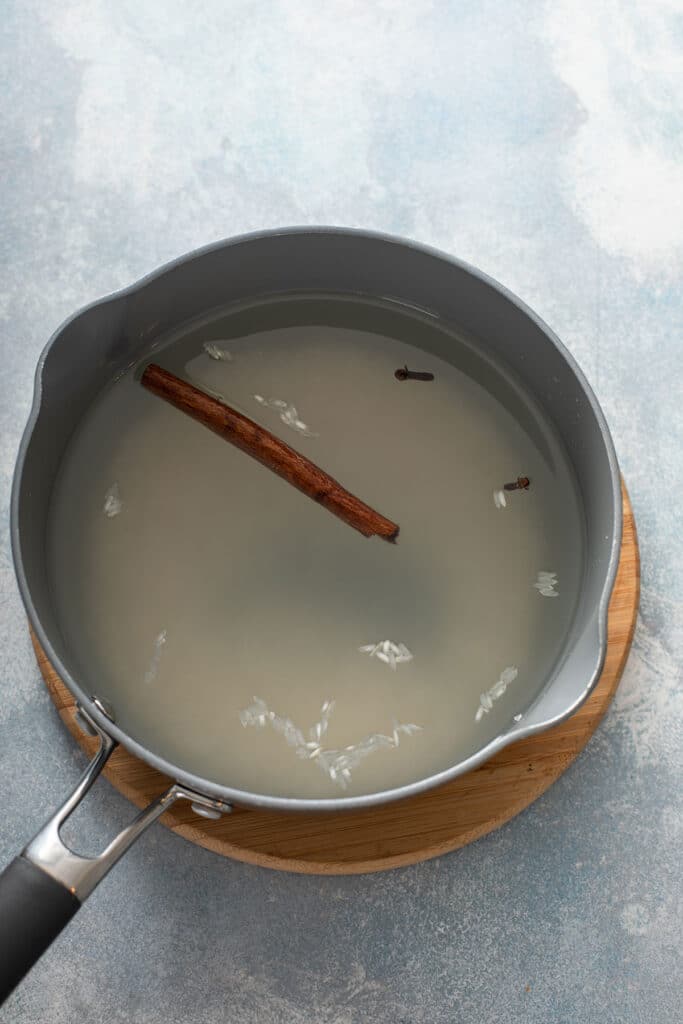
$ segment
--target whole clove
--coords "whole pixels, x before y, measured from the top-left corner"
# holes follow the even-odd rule
[[[405,366],[398,368],[395,372],[395,378],[400,381],[410,380],[429,381],[434,381],[434,374],[430,372],[424,372],[409,370],[406,364]]]
[[[530,484],[530,479],[525,476],[519,476],[516,481],[504,484],[504,490],[508,491],[512,491],[520,489],[525,490],[529,488]]]

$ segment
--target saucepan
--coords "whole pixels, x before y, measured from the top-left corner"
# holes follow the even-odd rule
[[[550,727],[573,712],[596,685],[606,652],[608,604],[617,569],[622,530],[620,479],[613,445],[601,410],[579,367],[550,329],[516,297],[475,268],[426,247],[385,235],[335,228],[299,228],[258,233],[223,241],[178,259],[135,284],[76,313],[53,334],[38,363],[33,406],[19,452],[12,495],[11,534],[17,576],[30,623],[50,661],[77,701],[81,726],[99,737],[99,750],[72,794],[0,877],[0,996],[6,997],[134,840],[176,801],[188,801],[197,814],[217,817],[235,805],[297,811],[358,809],[418,793],[468,771],[514,740]],[[46,568],[45,538],[51,492],[66,445],[97,393],[123,369],[144,356],[159,337],[206,312],[252,296],[312,290],[376,295],[427,310],[461,325],[491,359],[505,362],[552,419],[573,467],[585,518],[585,556],[580,595],[562,654],[523,720],[445,771],[389,791],[324,801],[245,792],[191,774],[125,733],[98,692],[97,680],[85,677],[60,633]],[[98,857],[83,857],[65,846],[59,830],[98,776],[117,744],[174,780],[168,791],[147,807]]]

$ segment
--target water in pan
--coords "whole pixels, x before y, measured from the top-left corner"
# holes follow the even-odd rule
[[[195,774],[251,792],[311,798],[361,794],[390,788],[441,771],[495,737],[529,706],[559,656],[573,615],[581,574],[582,534],[580,509],[566,456],[538,408],[509,377],[433,318],[392,304],[344,297],[288,296],[234,308],[161,341],[154,360],[242,411],[307,455],[362,499],[401,525],[398,545],[363,537],[232,446],[141,388],[137,366],[99,395],[68,447],[53,496],[49,544],[50,573],[63,634],[90,689],[112,701],[121,727],[155,751]],[[401,366],[434,373],[433,382],[397,381],[394,371]],[[504,490],[504,483],[528,476],[529,489]]]

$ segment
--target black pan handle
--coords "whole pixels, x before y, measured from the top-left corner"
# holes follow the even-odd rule
[[[22,856],[17,856],[0,875],[0,947],[2,954],[0,961],[0,1005],[58,935],[80,907],[80,902],[76,896],[49,875]]]
[[[85,858],[75,853],[64,844],[60,835],[61,826],[75,809],[99,775],[117,744],[99,728],[86,713],[79,709],[78,720],[89,735],[99,736],[100,746],[74,790],[52,817],[0,876],[0,1005],[65,927],[108,868],[102,864],[108,850],[99,858]]]
[[[77,713],[79,723],[92,735],[99,735],[100,747],[73,792],[21,853],[0,876],[0,1005],[58,935],[101,880],[140,835],[178,799],[188,799],[198,813],[214,818],[233,809],[229,805],[174,784],[154,800],[96,857],[85,857],[74,852],[61,840],[60,829],[96,780],[116,746],[114,740],[100,728],[82,707]]]

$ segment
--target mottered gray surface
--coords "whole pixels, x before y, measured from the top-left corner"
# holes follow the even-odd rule
[[[517,292],[551,324],[579,359],[607,412],[637,517],[643,563],[642,605],[632,656],[607,720],[574,765],[533,807],[495,834],[449,857],[386,875],[332,879],[277,874],[225,861],[155,827],[133,848],[0,1012],[1,1022],[235,1022],[239,1024],[455,1024],[462,1022],[663,1022],[680,1020],[683,565],[681,538],[683,254],[683,10],[679,0],[556,0],[544,3],[263,0],[179,2],[5,0],[0,23],[0,688],[0,853],[3,863],[21,847],[78,777],[84,763],[49,701],[34,663],[8,551],[8,510],[13,460],[30,403],[34,365],[49,334],[68,313],[189,249],[225,236],[266,226],[326,223],[368,227],[411,236],[470,260]],[[128,804],[102,781],[78,816],[80,844],[91,849],[129,819]]]

